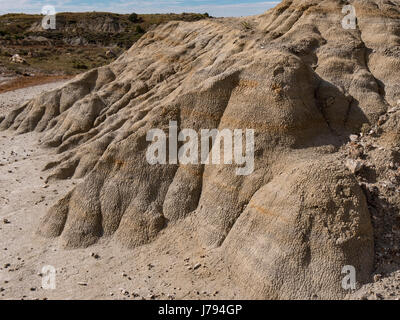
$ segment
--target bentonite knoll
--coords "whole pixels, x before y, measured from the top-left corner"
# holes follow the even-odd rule
[[[362,0],[347,1],[333,0],[286,0],[259,17],[208,19],[195,22],[171,22],[150,31],[112,64],[84,73],[58,89],[45,93],[14,110],[0,122],[0,129],[11,129],[19,133],[40,132],[42,146],[57,149],[58,159],[47,164],[48,180],[84,177],[83,181],[56,203],[42,219],[38,233],[45,237],[59,237],[64,248],[90,247],[104,237],[115,239],[122,246],[133,248],[150,243],[164,230],[180,223],[193,237],[193,245],[217,251],[234,275],[234,281],[253,299],[306,299],[310,298],[341,299],[348,293],[342,288],[343,266],[355,266],[359,285],[371,282],[374,265],[374,232],[366,196],[355,175],[345,164],[339,150],[349,142],[350,135],[359,133],[363,127],[377,125],[381,116],[396,106],[399,99],[400,43],[400,1]],[[237,175],[235,164],[150,164],[146,157],[148,132],[156,127],[166,132],[173,121],[177,121],[178,131],[192,129],[199,133],[205,129],[254,130],[254,171],[248,175]],[[357,14],[356,29],[343,29],[343,5],[353,5]],[[394,148],[400,146],[399,126],[387,127],[386,138]]]

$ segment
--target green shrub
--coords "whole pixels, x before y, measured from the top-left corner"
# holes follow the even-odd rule
[[[140,34],[145,33],[145,30],[139,25],[137,25],[135,29],[135,32]]]
[[[136,23],[139,22],[139,19],[137,14],[135,13],[131,13],[133,14],[130,14],[128,18],[130,22],[131,21],[132,23]]]

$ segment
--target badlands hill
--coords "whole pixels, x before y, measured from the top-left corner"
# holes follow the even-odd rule
[[[202,246],[216,251],[229,267],[237,284],[253,298],[283,299],[296,298],[343,298],[347,292],[342,289],[342,268],[348,265],[356,267],[358,284],[370,283],[374,274],[388,256],[392,270],[400,267],[393,242],[387,240],[386,233],[396,240],[399,224],[398,209],[400,205],[396,172],[400,159],[399,102],[400,40],[400,1],[368,0],[341,1],[337,0],[287,0],[262,15],[248,18],[208,19],[192,23],[172,22],[150,31],[113,63],[78,76],[60,89],[46,93],[17,108],[0,121],[0,129],[13,129],[20,134],[35,131],[42,133],[41,143],[44,147],[56,149],[59,159],[48,164],[49,179],[84,178],[83,182],[59,200],[42,219],[38,233],[45,237],[59,238],[63,247],[71,249],[93,245],[102,238],[110,238],[129,248],[146,245],[154,240],[162,230],[180,224],[193,236],[193,246]],[[255,171],[247,176],[237,176],[235,165],[150,165],[146,159],[147,133],[155,127],[168,132],[169,121],[177,121],[179,129],[255,129]],[[344,29],[342,7],[348,4],[355,6],[358,19],[356,29]],[[384,188],[377,182],[392,179]]]

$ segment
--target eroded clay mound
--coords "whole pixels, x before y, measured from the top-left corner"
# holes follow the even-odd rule
[[[185,221],[190,223],[201,244],[212,248],[221,248],[221,254],[235,272],[237,280],[255,298],[340,298],[344,293],[341,286],[343,265],[354,265],[359,283],[368,282],[373,266],[373,233],[365,197],[352,173],[345,168],[334,152],[347,140],[350,133],[359,131],[363,123],[373,123],[400,98],[396,76],[400,68],[400,56],[396,50],[399,39],[399,1],[393,6],[384,1],[350,1],[357,9],[358,25],[357,30],[345,30],[341,27],[343,1],[299,1],[286,1],[264,15],[242,19],[213,19],[193,23],[173,22],[148,33],[126,53],[111,65],[88,72],[65,85],[62,89],[47,93],[15,110],[0,123],[0,129],[11,128],[23,133],[34,130],[43,132],[42,144],[57,149],[60,160],[48,164],[49,179],[85,178],[83,182],[54,206],[43,219],[39,233],[47,237],[60,237],[65,247],[72,248],[92,245],[102,237],[111,236],[130,247],[146,244],[170,224]],[[179,129],[255,129],[255,171],[249,176],[238,176],[234,165],[150,165],[146,159],[146,133],[154,127],[168,132],[169,121],[177,121]]]

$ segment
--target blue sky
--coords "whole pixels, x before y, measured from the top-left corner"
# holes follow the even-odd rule
[[[28,13],[40,13],[43,5],[51,5],[55,6],[57,12],[68,11],[108,11],[122,13],[128,13],[133,12],[142,13],[191,12],[198,12],[202,13],[207,12],[211,15],[216,16],[243,16],[263,13],[281,1],[255,0],[192,0],[97,0],[9,0],[0,0],[0,14],[21,12]]]

